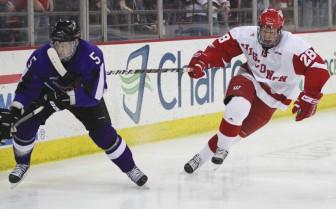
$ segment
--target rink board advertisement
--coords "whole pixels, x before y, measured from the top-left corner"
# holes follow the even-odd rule
[[[164,73],[148,73],[128,75],[107,75],[108,89],[104,96],[111,116],[113,126],[118,130],[128,143],[135,144],[215,129],[224,112],[223,97],[228,83],[238,68],[245,60],[241,57],[236,57],[226,69],[212,69],[207,72],[207,76],[198,80],[190,79],[187,73],[168,72]],[[116,45],[104,45],[98,46],[103,50],[104,54],[106,71],[123,69],[176,68],[185,66],[194,52],[204,49],[213,39],[200,39],[120,44]],[[82,137],[87,138],[85,128],[67,110],[53,115],[47,122],[45,126],[41,127],[37,135],[39,141],[49,141],[41,144],[57,152],[63,145],[71,148],[62,149],[62,156],[54,154],[54,158],[47,160],[56,160],[74,155],[65,152],[83,154],[98,150],[93,144]],[[18,80],[25,67],[26,61],[33,50],[4,51],[0,51],[0,61],[2,65],[0,77],[0,107],[8,108],[11,103]],[[329,43],[336,36],[336,32],[324,32],[322,33],[298,34],[310,43],[325,59],[331,74],[336,74],[336,46]],[[322,101],[320,106],[325,108],[336,105],[335,99],[336,87],[335,75],[331,77],[323,91],[326,95]],[[9,146],[0,146],[0,170],[8,168],[8,164],[2,160],[12,158]],[[47,157],[36,154],[38,162],[45,161]],[[45,151],[43,155],[50,156]],[[76,148],[85,150],[79,151]],[[279,114],[288,114],[288,112]]]

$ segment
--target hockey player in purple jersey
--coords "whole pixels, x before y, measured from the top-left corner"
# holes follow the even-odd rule
[[[80,39],[80,30],[76,22],[72,20],[59,20],[55,25],[50,36],[51,42],[35,50],[30,57],[27,63],[27,68],[20,81],[15,92],[15,97],[9,111],[2,111],[0,115],[0,138],[5,138],[13,135],[13,147],[15,158],[17,164],[13,171],[9,174],[9,181],[12,183],[19,183],[29,169],[31,156],[34,147],[35,137],[40,125],[44,124],[47,119],[54,113],[65,109],[69,110],[85,127],[88,131],[91,138],[124,173],[134,182],[139,186],[144,185],[148,179],[146,175],[136,166],[130,149],[122,138],[112,126],[108,111],[103,98],[103,93],[107,88],[103,54],[101,50],[96,46],[86,41]],[[47,52],[49,48],[54,48],[66,71],[65,75],[60,75]],[[15,123],[26,115],[30,113],[40,105],[43,106],[43,110],[37,114],[17,126],[13,127]]]

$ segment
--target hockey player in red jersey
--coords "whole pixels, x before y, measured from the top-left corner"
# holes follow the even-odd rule
[[[225,112],[218,131],[208,142],[206,146],[189,161],[185,164],[184,168],[187,173],[192,173],[205,162],[210,160],[216,164],[222,164],[229,152],[231,146],[253,133],[268,123],[276,109],[285,110],[294,98],[296,100],[292,112],[295,116],[296,121],[300,121],[315,114],[317,105],[322,96],[321,90],[330,76],[323,59],[306,41],[282,29],[284,24],[284,19],[281,11],[270,8],[260,13],[258,26],[244,26],[235,28],[213,42],[203,51],[196,52],[191,59],[188,67],[192,69],[188,76],[197,79],[205,75],[207,69],[214,67],[224,67],[230,62],[232,58],[244,54],[247,62],[241,66],[237,74],[231,80],[225,95],[224,104],[226,105]],[[304,75],[304,88],[297,98],[299,82]]]

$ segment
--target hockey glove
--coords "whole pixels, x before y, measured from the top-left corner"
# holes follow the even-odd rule
[[[53,110],[58,111],[66,109],[71,105],[70,102],[70,96],[65,93],[50,92],[44,96],[45,101],[50,105]]]
[[[205,75],[204,70],[206,70],[210,66],[207,60],[206,55],[201,51],[199,51],[195,53],[191,59],[188,65],[188,68],[190,68],[190,72],[188,72],[189,76],[196,79],[203,77]]]
[[[302,91],[294,104],[292,111],[293,114],[296,114],[296,121],[300,121],[306,118],[310,117],[314,115],[316,111],[317,105],[319,101],[323,95],[324,94],[320,93],[317,95],[312,95],[304,91]]]
[[[56,87],[60,90],[64,92],[72,90],[77,88],[81,86],[82,84],[82,77],[76,73],[68,72],[62,77],[53,82]]]
[[[14,126],[17,121],[18,121],[22,114],[22,109],[12,106],[11,105],[10,110],[2,108],[0,108],[0,139],[1,143],[3,143],[5,138],[6,139],[11,138],[12,134],[16,132],[16,128]]]

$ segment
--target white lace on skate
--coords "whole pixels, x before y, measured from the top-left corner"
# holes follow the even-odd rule
[[[203,160],[201,158],[199,154],[197,154],[186,164],[189,164],[191,167],[193,171],[194,171],[203,164]]]
[[[126,173],[129,178],[134,182],[137,183],[140,179],[140,178],[144,176],[144,174],[136,165],[132,170]]]
[[[22,180],[24,176],[28,170],[29,169],[29,165],[23,164],[17,164],[16,166],[10,174],[9,177],[9,181],[12,183],[17,183]]]

